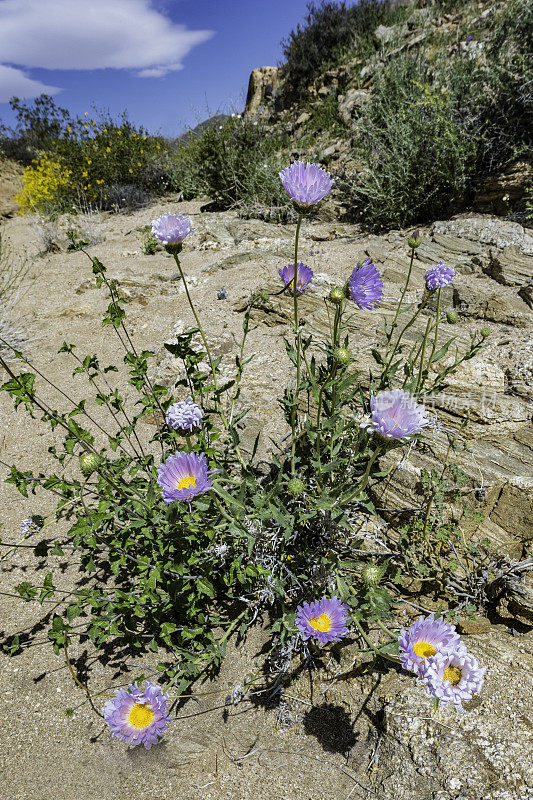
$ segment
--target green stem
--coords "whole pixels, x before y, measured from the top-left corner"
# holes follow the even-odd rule
[[[174,253],[174,258],[180,274],[185,290],[188,302],[193,314],[207,353],[210,365],[215,393],[215,401],[218,413],[222,421],[227,432],[230,433],[230,427],[223,412],[221,405],[220,398],[218,394],[218,386],[213,358],[201,323],[191,298],[184,273],[177,253]],[[238,445],[234,443],[235,452],[242,467],[246,468],[241,454]]]
[[[397,351],[404,334],[414,323],[417,318],[426,305],[429,298],[425,298],[420,305],[413,317],[409,320],[401,331],[396,342],[392,352],[382,372],[382,377],[380,385],[381,389],[384,384],[384,377],[385,377]]]
[[[300,345],[300,339],[298,313],[298,292],[297,288],[298,276],[298,245],[300,229],[304,213],[300,212],[296,227],[295,236],[294,259],[293,298],[294,320],[296,347],[296,384],[294,402],[291,417],[292,438],[291,455],[291,474],[295,475],[295,462],[296,440],[298,425],[298,410],[300,379],[301,362]]]
[[[409,268],[405,284],[403,288],[393,321],[391,327],[387,342],[385,358],[386,359],[388,355],[391,340],[392,336],[397,324],[397,320],[399,315],[404,298],[408,288],[414,260],[415,248],[411,248],[411,256]]]
[[[439,325],[440,312],[441,302],[441,287],[439,287],[437,295],[437,307],[436,316],[435,333],[431,352],[428,363],[428,372],[433,358],[437,346]]]
[[[400,663],[400,659],[390,655],[382,652],[377,648],[364,631],[361,625],[357,619],[353,618],[353,620],[363,639],[370,648],[378,655],[396,664]]]
[[[366,488],[372,467],[374,463],[383,450],[383,445],[379,442],[368,462],[365,472],[361,477],[360,482],[353,493],[348,498],[345,503],[346,506],[350,504],[355,497]]]
[[[394,634],[378,619],[374,620],[378,626],[393,640],[397,640],[398,636]]]
[[[425,352],[426,348],[428,335],[431,327],[431,321],[432,320],[428,319],[425,332],[421,350],[420,360],[420,364],[419,373],[414,393],[416,395],[418,392],[422,379]],[[429,363],[428,368],[429,370]]]
[[[248,305],[245,315],[243,326],[243,335],[241,343],[236,380],[235,383],[235,388],[232,400],[229,418],[229,425],[232,426],[235,406],[239,393],[240,382],[243,374],[243,367],[244,349],[249,327],[249,319],[250,313],[256,299],[255,295]]]

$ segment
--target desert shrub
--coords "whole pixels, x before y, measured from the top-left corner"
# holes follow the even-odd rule
[[[278,402],[290,435],[277,443],[266,474],[256,461],[257,443],[246,457],[239,447],[246,408],[240,399],[247,339],[255,306],[271,299],[266,291],[253,292],[246,306],[233,374],[214,356],[189,291],[186,296],[197,325],[164,345],[184,368],[173,389],[150,380],[151,351],[137,351],[128,330],[126,309],[104,265],[72,237],[70,250],[87,254],[97,286],[110,300],[102,322],[124,350],[123,364],[131,387],[127,400],[112,383],[119,366],[101,364],[96,354],[79,355],[75,346],[65,341],[59,352],[73,363],[73,377],[88,386],[80,402],[62,390],[60,409],[48,403],[57,401],[57,386],[22,357],[17,368],[0,359],[7,378],[2,388],[15,403],[58,433],[48,451],[57,467],[39,473],[12,465],[7,480],[25,497],[41,488],[58,496],[58,506],[45,518],[35,516],[23,521],[24,541],[58,520],[67,520],[71,527],[53,543],[48,535],[35,545],[35,556],[53,565],[55,557],[76,553],[81,575],[71,591],[57,588],[53,567],[38,585],[26,579],[13,588],[25,602],[54,599],[53,612],[46,616],[50,641],[69,666],[69,645],[83,636],[109,664],[114,653],[130,654],[160,653],[156,671],[179,698],[196,678],[207,675],[221,664],[230,636],[243,637],[256,619],[270,615],[271,673],[249,677],[242,684],[266,683],[265,692],[289,683],[293,657],[302,657],[294,672],[324,657],[324,647],[351,631],[361,646],[356,658],[371,655],[399,664],[397,632],[376,643],[367,635],[367,623],[378,622],[386,633],[396,593],[402,593],[402,577],[428,576],[434,598],[465,596],[458,607],[463,609],[471,595],[454,585],[455,596],[448,591],[450,561],[461,546],[460,531],[441,512],[441,501],[454,479],[453,465],[421,477],[427,490],[428,505],[412,509],[413,526],[399,548],[393,534],[384,551],[367,553],[353,515],[377,516],[367,487],[388,477],[378,460],[395,447],[408,455],[416,439],[433,436],[423,399],[444,389],[449,375],[479,352],[486,335],[474,333],[468,346],[452,350],[453,338],[443,342],[441,288],[429,287],[419,307],[404,306],[419,237],[410,238],[411,262],[393,319],[389,314],[379,345],[371,351],[376,365],[362,374],[350,354],[349,318],[381,302],[383,282],[369,258],[354,269],[348,286],[338,286],[323,298],[333,322],[326,340],[316,340],[299,325],[298,293],[286,272],[281,290],[289,293],[293,316],[284,342],[292,376]],[[333,603],[343,620],[337,631],[319,611],[305,625],[296,615],[318,599]],[[436,293],[437,309],[413,339],[405,335]],[[33,642],[28,634],[3,640],[3,650],[12,655]],[[188,281],[180,262],[181,242],[168,245],[185,287]],[[300,226],[306,210],[300,204],[294,242],[296,264]],[[301,290],[305,290],[313,275],[300,273]],[[95,419],[89,395],[103,411]],[[437,371],[430,367],[447,356],[446,366]],[[185,239],[183,220],[174,232]],[[93,700],[102,703],[101,682]],[[93,709],[92,686],[84,687]],[[318,631],[332,634],[321,642]],[[176,405],[179,395],[192,398]]]
[[[116,121],[108,113],[95,111],[92,118],[86,113],[83,117],[71,118],[67,111],[56,106],[52,98],[42,96],[29,105],[15,100],[10,101],[18,120],[12,139],[36,154],[25,175],[25,187],[21,196],[23,210],[62,211],[67,207],[78,206],[80,202],[101,208],[137,207],[168,188],[168,169],[167,146],[163,138],[154,136],[129,121],[125,113]],[[124,188],[133,186],[133,191]],[[68,182],[63,179],[68,174]]]
[[[346,127],[343,123],[339,115],[337,98],[333,95],[329,95],[318,103],[313,104],[309,109],[312,118],[305,124],[311,131],[320,132],[328,132],[333,136],[339,136],[346,135]]]
[[[355,198],[368,222],[376,226],[406,225],[411,222],[441,215],[461,203],[468,191],[476,160],[476,144],[456,119],[454,97],[449,90],[435,85],[428,65],[419,58],[408,56],[392,59],[377,76],[372,99],[364,108],[358,124],[359,146],[368,166],[348,192],[351,200]]]
[[[29,103],[25,103],[15,96],[10,100],[9,104],[17,119],[15,129],[8,129],[5,125],[0,125],[0,138],[4,155],[27,166],[43,151],[50,150],[53,142],[61,138],[68,127],[74,124],[68,110],[57,106],[52,97],[47,95],[42,95]]]
[[[207,127],[197,136],[191,136],[183,143],[178,143],[173,156],[173,184],[175,189],[182,192],[185,198],[205,193],[222,208],[241,206],[245,208],[255,205],[267,206],[283,206],[287,202],[279,183],[278,174],[281,162],[278,152],[280,141],[267,132],[260,123],[235,116],[227,118],[222,124]]]
[[[65,210],[71,204],[74,197],[74,187],[72,181],[72,173],[58,157],[43,152],[42,155],[34,160],[30,166],[26,167],[23,176],[23,183],[21,191],[15,198],[19,204],[21,213],[28,213],[41,212],[50,214]]]
[[[391,10],[391,3],[387,0],[361,0],[356,4],[348,6],[345,1],[321,0],[320,5],[310,2],[303,24],[299,24],[282,43],[285,62],[282,66],[283,85],[282,96],[286,104],[304,98],[308,87],[324,68],[335,63],[345,51],[356,46],[362,52],[368,49],[370,44],[374,39],[373,31],[381,23],[387,20]]]
[[[527,0],[512,0],[503,4],[495,17],[491,32],[487,36],[485,48],[486,53],[483,65],[479,70],[482,74],[477,81],[469,83],[469,93],[465,95],[465,106],[474,103],[478,106],[482,133],[479,154],[479,167],[484,173],[504,165],[511,158],[532,154],[533,140],[533,63],[531,57],[533,50],[533,5]]]

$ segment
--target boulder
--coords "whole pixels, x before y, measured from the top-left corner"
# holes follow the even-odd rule
[[[528,797],[531,777],[531,737],[532,723],[530,705],[526,699],[533,691],[531,643],[524,637],[512,638],[502,626],[493,627],[490,633],[469,637],[468,648],[487,669],[483,690],[464,705],[467,713],[459,714],[451,704],[442,704],[436,713],[425,689],[408,680],[391,681],[383,697],[382,740],[375,784],[376,796],[398,800],[428,799],[445,800],[524,800]]]
[[[338,107],[339,115],[347,126],[352,118],[354,109],[360,107],[370,99],[370,93],[359,89],[349,89],[346,94],[338,96]]]
[[[522,201],[533,180],[533,166],[527,162],[519,161],[508,166],[502,171],[483,180],[474,198],[474,203],[477,208],[486,212],[505,215]]]
[[[250,75],[245,110],[244,114],[253,115],[261,112],[265,107],[271,103],[280,84],[280,71],[278,67],[268,66],[253,69]]]

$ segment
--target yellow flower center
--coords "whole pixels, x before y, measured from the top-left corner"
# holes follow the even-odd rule
[[[146,728],[152,721],[154,717],[154,713],[148,705],[136,703],[131,709],[128,715],[128,720],[131,726],[138,729]]]
[[[460,668],[454,666],[450,666],[445,668],[443,672],[443,681],[448,680],[452,686],[457,686],[460,682],[462,678],[462,672]]]
[[[414,651],[417,656],[423,659],[435,655],[437,651],[432,645],[423,641],[419,641],[414,646]]]
[[[321,632],[328,632],[331,628],[331,621],[327,614],[323,613],[318,617],[316,618],[309,619],[309,623],[312,628]]]
[[[181,479],[177,485],[178,490],[186,489],[192,486],[196,488],[196,478],[193,476],[186,476]]]

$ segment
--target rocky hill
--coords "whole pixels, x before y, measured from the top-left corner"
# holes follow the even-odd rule
[[[324,54],[324,64],[295,98],[290,63],[259,67],[250,74],[245,113],[249,119],[260,119],[275,132],[289,138],[292,157],[306,159],[311,155],[338,176],[337,200],[341,214],[350,210],[342,207],[353,194],[353,185],[369,172],[378,173],[386,168],[386,142],[369,134],[369,128],[384,121],[371,108],[373,102],[395,104],[394,96],[384,94],[394,88],[394,65],[416,64],[419,72],[410,82],[411,94],[405,97],[405,106],[419,106],[421,113],[427,113],[429,107],[448,106],[454,124],[459,126],[465,140],[477,136],[466,119],[471,113],[473,126],[483,127],[486,146],[493,147],[489,140],[502,137],[502,130],[491,129],[486,117],[493,113],[487,108],[476,122],[474,107],[479,105],[477,93],[493,94],[494,108],[509,104],[531,130],[533,123],[532,96],[523,75],[531,77],[531,62],[516,55],[521,49],[531,52],[523,26],[532,24],[531,7],[517,0],[502,4],[489,0],[447,2],[422,2],[408,0],[402,3],[381,4],[389,8],[383,17],[388,24],[380,24],[365,34],[364,45],[360,34],[338,54]],[[450,208],[457,211],[467,209],[524,219],[525,198],[533,179],[531,132],[523,129],[506,153],[478,154],[464,178],[468,185],[450,195]],[[516,96],[497,96],[501,89],[495,85],[508,71],[516,77],[522,73],[521,88]],[[429,140],[421,143],[419,159],[426,157],[428,170],[439,169]],[[505,58],[501,55],[502,26],[507,25],[510,11],[515,13],[515,30],[507,29],[508,49]],[[443,135],[438,114],[429,113],[427,122],[434,130],[435,139]],[[323,21],[316,15],[308,24],[307,31],[315,25],[318,36]],[[407,182],[413,165],[406,163],[404,169]],[[465,78],[473,93],[461,92]],[[398,118],[402,116],[402,104],[395,110]],[[398,138],[410,134],[399,129]],[[293,37],[303,36],[302,31],[295,31]]]

